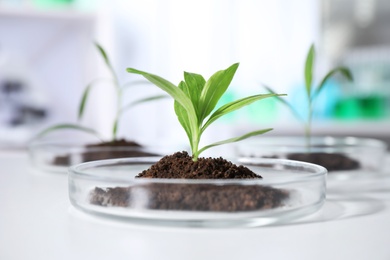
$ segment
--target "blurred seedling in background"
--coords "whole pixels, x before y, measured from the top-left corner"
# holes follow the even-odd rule
[[[311,140],[312,128],[313,108],[315,104],[316,99],[324,88],[326,84],[335,74],[339,74],[350,81],[354,80],[352,74],[348,68],[342,66],[331,69],[322,79],[318,85],[314,87],[313,80],[315,57],[315,47],[313,43],[310,47],[306,57],[304,71],[304,78],[305,84],[304,84],[308,107],[307,110],[306,118],[303,118],[298,112],[295,107],[288,102],[284,99],[277,97],[277,99],[285,105],[291,111],[294,116],[304,124],[306,144],[310,148]],[[263,86],[271,93],[276,93],[272,88],[268,86]]]
[[[147,81],[134,81],[123,84],[125,85],[120,85],[119,81],[108,56],[106,52],[100,44],[94,43],[104,61],[106,66],[111,74],[111,78],[99,78],[94,80],[85,87],[79,106],[78,113],[78,123],[71,123],[57,124],[49,127],[43,130],[34,137],[34,139],[38,139],[54,131],[60,130],[71,129],[91,134],[97,136],[102,142],[103,140],[99,133],[94,129],[84,126],[80,123],[84,115],[86,105],[92,89],[100,83],[107,82],[115,88],[117,106],[116,106],[115,119],[114,117],[111,133],[111,141],[117,140],[118,136],[118,127],[120,119],[125,112],[136,105],[143,103],[169,97],[166,95],[162,95],[148,96],[148,97],[136,100],[123,106],[123,100],[124,92],[129,91],[130,87],[136,86],[142,84],[151,84]]]

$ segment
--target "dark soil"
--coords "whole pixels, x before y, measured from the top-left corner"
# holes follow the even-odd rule
[[[342,154],[334,153],[291,153],[293,154],[288,154],[287,158],[289,159],[312,163],[325,167],[329,172],[333,171],[348,170],[352,170],[360,168],[359,162],[348,157]]]
[[[250,179],[263,178],[256,174],[246,167],[242,166],[243,165],[238,166],[222,158],[199,158],[198,161],[194,162],[187,152],[177,152],[175,154],[163,157],[160,161],[153,165],[148,169],[139,174],[136,178],[160,178],[191,179]]]
[[[96,148],[108,148],[113,147],[113,149],[101,150],[97,150],[91,149],[90,151],[86,151],[81,154],[82,158],[82,162],[95,161],[95,160],[110,159],[119,158],[134,157],[157,156],[157,154],[146,152],[142,150],[142,146],[134,141],[130,141],[123,139],[119,139],[117,140],[111,141],[85,145],[85,149]],[[53,164],[60,166],[68,166],[71,164],[71,160],[72,154],[62,156],[58,156],[54,159]],[[125,147],[134,148],[128,150],[120,149],[121,147]],[[118,150],[114,149],[118,148]]]
[[[252,211],[273,208],[282,206],[289,195],[287,191],[273,188],[268,186],[256,185],[244,185],[232,184],[223,186],[203,183],[192,184],[184,183],[149,183],[142,186],[132,187],[122,187],[108,188],[104,189],[97,187],[91,192],[90,202],[96,205],[107,206],[136,207],[140,205],[145,208],[163,210],[209,211],[222,212]],[[254,173],[244,166],[238,166],[222,158],[199,158],[197,162],[193,162],[191,157],[185,152],[179,152],[172,155],[163,157],[160,161],[138,175],[136,178],[193,179],[261,179],[262,177]],[[147,194],[147,200],[143,195]]]

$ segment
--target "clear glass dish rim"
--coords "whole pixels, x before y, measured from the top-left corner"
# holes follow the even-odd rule
[[[344,137],[324,136],[315,136],[311,137],[310,148],[320,150],[335,147],[339,149],[353,149],[364,148],[375,149],[379,151],[386,152],[388,147],[386,143],[378,139],[373,138],[359,137],[348,136]],[[261,145],[265,148],[280,148],[284,147],[289,148],[297,148],[301,149],[305,148],[306,137],[302,136],[270,136],[272,137],[261,138],[263,137],[253,138],[250,140],[246,140],[237,145],[237,147],[252,147],[256,146]]]
[[[286,159],[252,158],[247,158],[245,157],[232,159],[234,163],[241,164],[246,164],[250,169],[250,163],[282,165],[314,170],[314,172],[306,172],[302,175],[297,174],[280,179],[215,179],[174,179],[152,178],[126,178],[101,176],[91,173],[87,173],[82,169],[118,165],[128,163],[136,164],[138,162],[142,164],[151,164],[158,161],[162,157],[136,157],[132,158],[127,158],[109,159],[86,162],[70,166],[68,169],[69,179],[75,177],[90,180],[106,182],[116,182],[124,184],[146,184],[150,183],[179,184],[201,184],[224,185],[236,184],[247,185],[264,185],[287,184],[308,181],[318,178],[326,178],[328,171],[322,166],[310,163]],[[261,167],[261,165],[252,165],[256,167]]]
[[[28,149],[31,152],[39,150],[49,151],[49,149],[54,150],[62,150],[71,153],[91,152],[114,151],[146,151],[155,148],[159,148],[159,146],[153,147],[147,145],[137,146],[97,146],[87,147],[86,145],[94,144],[94,142],[87,142],[83,141],[77,142],[67,142],[55,141],[57,142],[49,141],[42,141],[38,142],[29,144]],[[98,140],[96,143],[97,144],[101,143]]]

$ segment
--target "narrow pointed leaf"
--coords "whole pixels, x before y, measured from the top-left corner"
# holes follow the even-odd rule
[[[100,139],[101,139],[98,133],[94,130],[90,128],[85,127],[77,124],[60,124],[49,127],[43,130],[34,137],[34,139],[38,139],[54,131],[59,130],[71,129],[81,131],[92,134],[96,136]]]
[[[95,45],[103,58],[103,59],[111,73],[113,78],[114,78],[115,86],[118,90],[119,88],[119,86],[118,79],[114,70],[107,54],[103,47],[99,44],[95,42]]]
[[[197,114],[199,120],[200,117],[199,112],[199,104],[200,96],[204,87],[206,82],[204,78],[201,75],[193,73],[184,72],[184,77],[187,88],[188,88],[187,92],[193,104]]]
[[[297,110],[289,103],[284,99],[279,96],[275,96],[277,99],[279,101],[288,108],[295,117],[299,120],[303,122],[304,122],[304,120],[299,114]],[[264,85],[262,86],[270,92],[270,93],[275,94],[276,94],[276,92],[268,86]]]
[[[127,89],[131,87],[143,85],[151,85],[151,82],[146,80],[136,80],[127,82],[124,84],[122,86],[123,89]]]
[[[311,91],[313,76],[313,68],[315,57],[315,53],[314,44],[312,44],[307,55],[305,63],[305,75],[304,73],[305,79],[305,83],[307,96],[309,99],[310,101],[311,95]]]
[[[87,100],[88,97],[91,89],[93,85],[93,83],[90,83],[85,89],[83,94],[82,97],[79,107],[78,115],[78,119],[79,121],[81,120],[84,113],[85,108]]]
[[[110,69],[112,68],[111,63],[106,52],[103,47],[99,44],[95,42],[95,45],[103,58],[105,63],[106,63],[106,64]]]
[[[119,122],[119,118],[116,118],[113,125],[112,134],[112,138],[115,140],[117,136],[118,126]]]
[[[192,148],[192,130],[191,126],[189,122],[190,122],[189,116],[187,112],[184,108],[179,102],[175,101],[174,102],[174,109],[178,119],[179,123],[181,124],[185,131],[188,137]],[[186,87],[186,83],[182,81],[183,82],[180,82],[178,87],[185,92]]]
[[[154,95],[156,96],[152,96],[140,99],[132,102],[128,104],[122,108],[120,113],[122,114],[123,113],[129,109],[137,105],[151,101],[162,99],[165,99],[170,97],[167,95]]]
[[[192,148],[193,148],[192,137],[192,131],[191,126],[189,123],[190,119],[189,121],[188,115],[185,109],[176,101],[174,103],[174,109],[177,116],[179,122],[185,131],[190,143],[191,147]]]
[[[255,95],[247,97],[234,101],[233,101],[222,106],[213,113],[208,120],[204,125],[202,128],[202,132],[211,124],[216,120],[224,115],[228,114],[241,108],[249,105],[255,102],[266,98],[278,96],[286,96],[286,94],[276,94],[273,93],[269,94],[265,94]]]
[[[196,113],[192,103],[190,99],[186,95],[183,91],[170,82],[156,75],[145,72],[131,68],[127,68],[127,72],[141,75],[151,82],[174,98],[174,100],[181,104],[190,116],[191,118],[190,117],[191,122],[190,123],[192,127],[196,127],[197,126]]]
[[[347,80],[352,81],[353,81],[353,77],[351,72],[348,68],[344,67],[338,67],[333,69],[322,79],[322,80],[320,84],[318,86],[314,94],[313,98],[315,98],[321,91],[325,85],[328,80],[337,73],[339,73],[347,79]]]
[[[96,86],[96,84],[104,82],[102,81],[107,81],[112,82],[112,80],[110,79],[102,78],[98,78],[100,79],[96,79],[89,83],[84,90],[79,106],[78,113],[78,120],[80,121],[82,118],[83,117],[86,105],[86,103],[90,94],[91,89]]]
[[[191,95],[192,94],[190,89],[185,81],[181,81],[178,86],[178,88],[182,90],[186,97],[188,97],[191,102],[192,102]]]
[[[225,70],[219,71],[212,75],[208,81],[206,82],[200,97],[199,107],[200,111],[200,115],[199,120],[201,122],[210,114],[217,104],[219,100],[225,92],[229,86],[240,63],[235,63]]]
[[[189,123],[190,119],[189,121],[188,115],[185,109],[176,101],[174,103],[174,109],[177,116],[179,122],[185,131],[189,141],[192,152],[194,150],[193,135],[192,131],[191,126]]]
[[[183,90],[176,86],[170,82],[156,75],[145,72],[131,68],[127,68],[127,72],[141,75],[161,89],[170,95],[175,101],[179,103],[186,112],[187,117],[180,120],[189,120],[185,125],[187,126],[186,133],[191,135],[190,140],[195,141],[193,140],[198,140],[198,123],[196,111],[190,99]],[[190,145],[193,145],[192,141]]]
[[[272,128],[268,128],[268,129],[259,130],[251,132],[248,133],[241,136],[232,138],[217,142],[214,143],[206,146],[199,150],[197,154],[198,155],[204,151],[210,148],[221,145],[231,143],[237,142],[251,137],[263,134],[272,130],[273,130]]]

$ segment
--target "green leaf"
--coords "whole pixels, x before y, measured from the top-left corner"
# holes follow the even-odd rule
[[[321,82],[318,86],[314,94],[313,99],[319,94],[325,85],[326,83],[334,74],[339,73],[347,79],[347,80],[352,81],[353,81],[353,77],[351,72],[348,68],[344,67],[338,67],[331,70],[331,71],[327,73],[325,77],[323,78]]]
[[[116,119],[115,117],[115,119],[112,130],[112,137],[115,141],[117,135],[119,120],[118,116]]]
[[[201,94],[200,98],[199,107],[200,114],[199,121],[201,122],[210,114],[217,104],[219,100],[225,92],[229,86],[240,63],[235,63],[225,70],[219,71],[212,75],[208,81],[206,82]]]
[[[307,55],[305,65],[305,81],[306,91],[309,101],[311,97],[311,91],[313,76],[313,66],[315,58],[315,53],[314,44],[312,44]]]
[[[152,96],[144,98],[137,100],[134,101],[128,104],[122,108],[120,113],[124,113],[127,110],[137,105],[151,101],[162,99],[168,98],[170,96],[164,95],[154,95],[156,96]]]
[[[191,136],[192,134],[191,140],[198,139],[197,132],[198,134],[198,122],[195,109],[190,99],[183,90],[166,80],[159,76],[142,71],[131,68],[127,68],[127,72],[141,75],[161,89],[167,93],[184,108],[187,113],[188,117],[188,124],[191,129]]]
[[[86,102],[89,95],[91,89],[93,85],[93,83],[90,83],[85,89],[83,94],[82,97],[81,101],[79,105],[78,120],[80,121],[84,113]]]
[[[96,136],[100,139],[101,139],[98,133],[94,130],[90,128],[84,127],[77,124],[58,124],[45,129],[38,133],[34,138],[34,139],[38,139],[54,131],[61,130],[70,129],[77,130],[91,134],[95,135]]]
[[[188,115],[186,111],[179,103],[175,101],[174,104],[174,109],[177,116],[178,120],[185,131],[190,143],[191,147],[192,148],[193,148],[192,131],[189,118],[188,119]]]
[[[111,79],[101,78],[93,80],[91,83],[88,84],[84,90],[79,106],[78,113],[78,120],[80,121],[84,113],[86,105],[87,100],[89,96],[91,90],[97,83],[101,83],[103,81],[112,81]]]
[[[123,89],[127,89],[131,87],[142,85],[151,85],[151,82],[144,80],[136,80],[127,82],[124,84],[122,86]]]
[[[284,99],[279,96],[275,96],[278,101],[279,101],[288,108],[297,119],[304,122],[304,120],[299,114],[297,110],[289,103]],[[276,94],[276,92],[271,88],[270,87],[263,84],[263,87],[268,91],[273,94]]]
[[[195,101],[199,100],[201,94],[206,82],[202,75],[201,75],[194,73],[184,72],[184,78],[186,83],[188,87],[191,91],[190,93],[191,95],[191,99]]]
[[[190,122],[189,116],[187,112],[179,102],[175,101],[174,104],[174,109],[177,116],[179,122],[184,129],[190,142],[191,148],[193,148],[192,133],[192,128]],[[186,83],[182,81],[182,82],[179,83],[179,88],[182,89],[187,88],[185,87]]]
[[[115,85],[119,90],[119,86],[118,79],[115,72],[113,68],[106,52],[103,47],[99,44],[95,42],[95,45],[98,50],[99,51],[112,75],[113,79],[114,78]]]
[[[206,146],[200,149],[196,155],[193,156],[196,157],[201,153],[206,150],[213,147],[225,144],[237,142],[251,137],[263,134],[272,130],[273,130],[272,128],[268,128],[268,129],[259,130],[251,132],[248,133],[241,136],[232,138],[217,142],[214,143]]]
[[[265,94],[255,95],[247,97],[234,101],[233,101],[222,106],[213,113],[208,120],[203,126],[202,128],[202,132],[211,124],[216,120],[222,116],[237,110],[248,105],[252,104],[253,102],[261,100],[266,98],[273,97],[286,96],[286,94],[278,94],[272,93],[270,94]]]
[[[152,74],[142,71],[131,68],[127,68],[127,72],[141,75],[143,76],[152,83],[167,93],[184,107],[186,111],[190,114],[195,115],[195,111],[191,101],[186,95],[183,91],[170,82],[156,75]]]
[[[104,60],[104,61],[109,68],[112,68],[111,63],[106,52],[103,47],[99,44],[95,42],[95,45],[100,53]]]
[[[197,114],[199,120],[200,122],[199,105],[200,96],[204,87],[206,82],[204,78],[201,75],[193,73],[184,72],[184,77],[186,85],[187,90],[187,94],[190,98],[193,104]]]
[[[186,82],[182,81],[181,81],[178,86],[178,88],[182,90],[185,95],[190,99],[191,103],[193,103],[191,99],[191,93],[190,93],[191,91]]]

